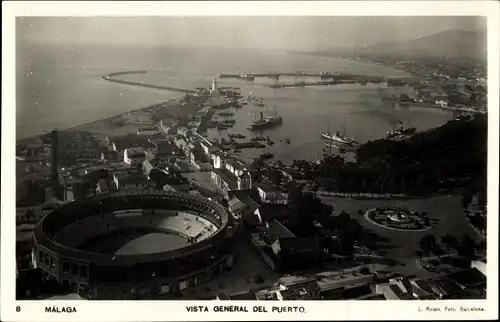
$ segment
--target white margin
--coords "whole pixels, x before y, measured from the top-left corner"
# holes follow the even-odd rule
[[[84,2],[56,2],[35,1],[31,2],[2,2],[2,139],[1,214],[1,241],[0,320],[6,321],[214,321],[245,320],[249,321],[266,320],[395,320],[419,320],[432,319],[439,320],[498,319],[498,194],[499,98],[499,4],[495,1],[344,1],[334,2],[324,1],[228,2],[103,2],[92,1]],[[231,302],[232,305],[245,304],[251,310],[254,305],[266,306],[270,312],[272,306],[303,306],[307,313],[212,313],[187,313],[186,305],[206,305],[211,308],[222,302],[210,301],[203,302],[165,301],[113,301],[99,302],[77,301],[15,301],[15,227],[14,204],[15,158],[15,16],[107,16],[211,16],[235,15],[240,16],[403,16],[441,16],[460,15],[488,17],[488,95],[489,111],[488,152],[488,222],[488,299],[484,301],[351,301]],[[60,307],[75,306],[78,314],[45,314],[45,307],[55,305]],[[460,306],[473,306],[484,307],[486,312],[460,313]],[[441,307],[442,312],[425,312],[425,306]],[[444,307],[454,307],[458,312],[446,312]],[[15,306],[21,306],[21,312],[16,313]]]

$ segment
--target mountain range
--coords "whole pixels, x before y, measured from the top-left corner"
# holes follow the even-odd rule
[[[452,29],[421,37],[404,41],[397,41],[383,42],[370,45],[352,47],[344,46],[339,46],[319,52],[309,52],[312,54],[329,56],[334,55],[378,56],[407,57],[435,57],[462,58],[485,61],[487,57],[487,47],[486,36],[487,34],[485,30],[464,30]]]
[[[417,56],[454,57],[477,59],[486,58],[487,49],[486,32],[479,30],[449,30],[407,41],[401,41],[380,43],[360,48],[355,48],[356,55],[367,54],[397,54]]]

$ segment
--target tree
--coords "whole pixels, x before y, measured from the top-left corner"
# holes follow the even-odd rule
[[[460,248],[460,249],[459,253],[462,255],[471,257],[475,254],[476,245],[474,241],[471,237],[467,235],[463,235],[461,239]]]
[[[438,256],[438,259],[444,252],[442,248],[441,245],[437,244],[436,244],[432,251],[434,255]]]
[[[442,236],[441,235],[440,241],[441,239],[441,243],[445,245],[453,248],[456,249],[459,247],[459,243],[457,238],[456,237],[449,234],[447,234]]]
[[[423,254],[427,254],[426,255],[433,251],[436,246],[436,241],[435,236],[429,234],[425,234],[427,235],[423,236],[419,243],[420,249],[423,253]]]

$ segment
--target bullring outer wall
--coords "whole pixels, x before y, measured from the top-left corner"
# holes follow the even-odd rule
[[[153,192],[148,194],[136,193],[122,193],[110,195],[98,195],[64,205],[46,216],[39,222],[34,232],[35,246],[33,252],[34,261],[46,274],[71,291],[77,291],[83,296],[90,299],[134,299],[149,298],[163,294],[178,294],[184,289],[207,282],[220,271],[231,267],[233,260],[233,239],[237,226],[222,206],[207,199],[188,194],[169,192]],[[66,226],[87,217],[96,216],[113,211],[131,209],[163,209],[193,212],[215,224],[218,228],[210,237],[197,243],[177,249],[153,254],[135,255],[110,255],[93,253],[66,247],[54,239],[54,235]]]

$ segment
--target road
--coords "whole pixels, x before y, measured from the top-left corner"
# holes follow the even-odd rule
[[[375,259],[371,261],[380,265],[379,269],[387,269],[391,271],[398,271],[410,275],[415,274],[419,276],[435,276],[437,273],[431,273],[424,269],[417,263],[418,259],[415,254],[419,248],[419,243],[422,237],[427,234],[433,234],[437,239],[446,234],[450,234],[459,238],[465,234],[478,241],[481,240],[481,236],[470,227],[463,213],[459,198],[454,196],[439,196],[426,199],[391,200],[358,200],[345,198],[318,196],[326,203],[332,205],[337,213],[344,210],[350,213],[352,217],[358,220],[365,230],[364,244],[386,258],[385,263]],[[422,232],[402,231],[390,230],[376,225],[365,219],[364,215],[358,215],[358,211],[387,206],[392,207],[398,205],[419,212],[426,212],[434,225],[432,229]]]

